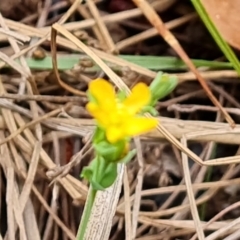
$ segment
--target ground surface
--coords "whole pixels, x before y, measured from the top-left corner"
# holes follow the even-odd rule
[[[88,113],[85,109],[87,84],[94,78],[101,77],[108,79],[106,73],[95,65],[93,61],[79,50],[71,39],[66,39],[67,35],[62,34],[57,41],[58,66],[60,78],[65,84],[59,84],[52,69],[52,65],[49,39],[52,24],[65,18],[69,9],[70,16],[60,22],[61,28],[69,31],[100,57],[115,71],[130,88],[139,81],[150,83],[158,70],[179,76],[179,83],[176,89],[168,96],[160,101],[157,106],[160,117],[160,122],[167,132],[182,142],[187,138],[187,144],[182,145],[183,150],[189,149],[204,161],[218,158],[224,158],[220,164],[214,166],[208,161],[208,166],[203,166],[182,154],[168,134],[156,131],[141,138],[142,160],[135,159],[127,165],[128,173],[129,191],[122,192],[117,211],[113,224],[110,239],[130,239],[128,229],[133,229],[132,238],[140,240],[167,239],[193,239],[194,233],[204,231],[208,239],[237,239],[239,226],[239,167],[238,160],[240,139],[239,135],[240,109],[239,83],[237,75],[229,64],[222,65],[218,62],[213,66],[215,60],[224,61],[223,55],[188,1],[150,1],[165,24],[170,30],[191,59],[204,60],[195,62],[204,79],[215,96],[236,123],[234,132],[206,94],[194,75],[190,73],[175,50],[158,33],[131,1],[125,0],[111,0],[82,5],[73,5],[73,1],[56,0],[34,1],[25,0],[20,5],[17,0],[0,1],[0,60],[0,104],[1,108],[0,121],[0,194],[0,240],[8,233],[8,239],[45,239],[74,239],[81,216],[87,191],[87,183],[78,177],[82,167],[88,164],[92,158],[91,150],[81,157],[89,148],[88,137],[94,127]],[[132,210],[136,217],[129,224],[129,196],[135,194],[135,199],[141,199],[139,209],[136,201]],[[228,224],[235,221],[235,225],[227,231]],[[213,236],[220,230],[224,230],[222,235]],[[236,160],[236,164],[229,164],[232,160]],[[212,224],[205,224],[213,218]],[[191,182],[187,177],[191,173]],[[17,62],[12,60],[18,56]],[[199,219],[198,226],[194,225]]]

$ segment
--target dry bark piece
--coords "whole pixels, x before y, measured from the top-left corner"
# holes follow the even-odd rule
[[[202,3],[206,11],[220,33],[227,42],[234,47],[238,49],[240,49],[240,37],[238,33],[239,32],[240,20],[240,14],[239,16],[240,8],[240,1],[238,0],[202,0]]]

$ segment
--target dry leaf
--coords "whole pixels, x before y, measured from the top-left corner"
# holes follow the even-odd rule
[[[240,8],[240,1],[238,0],[202,0],[202,4],[204,5],[206,11],[209,15],[211,19],[220,33],[227,42],[234,47],[238,49],[240,49],[240,37],[238,33],[239,32],[240,20],[240,14],[239,16]]]

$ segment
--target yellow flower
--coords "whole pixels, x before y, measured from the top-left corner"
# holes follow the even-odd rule
[[[107,139],[110,143],[114,143],[127,137],[131,137],[148,132],[156,127],[158,122],[156,119],[149,119],[145,117],[137,115],[142,109],[145,106],[150,102],[151,98],[151,94],[150,90],[147,85],[143,83],[139,83],[134,86],[131,93],[125,100],[121,101],[116,95],[115,91],[113,87],[110,83],[103,79],[96,79],[89,84],[89,91],[96,101],[97,102],[89,102],[86,107],[90,114],[95,118],[97,122],[101,127],[105,129]]]

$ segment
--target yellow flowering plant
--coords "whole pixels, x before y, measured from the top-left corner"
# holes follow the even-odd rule
[[[159,99],[165,96],[174,89],[177,84],[177,79],[161,73],[158,73],[156,77],[149,87],[143,83],[138,83],[133,87],[129,96],[126,95],[124,91],[116,92],[113,86],[107,81],[103,79],[96,79],[89,83],[88,94],[89,101],[86,108],[96,121],[96,127],[93,138],[93,145],[95,153],[95,158],[91,161],[90,165],[83,168],[81,176],[89,181],[91,186],[89,194],[77,237],[78,240],[83,240],[85,231],[95,197],[97,191],[106,189],[113,184],[117,177],[117,167],[119,163],[127,163],[136,155],[136,149],[130,150],[129,147],[130,142],[133,137],[147,132],[157,127],[158,120],[154,118],[148,118],[143,115],[147,112],[156,115],[155,105]]]
[[[131,94],[127,96],[121,91],[118,95],[115,91],[113,86],[107,81],[103,79],[96,79],[90,83],[88,93],[90,102],[86,106],[86,108],[94,118],[96,120],[97,126],[93,139],[93,144],[96,154],[96,156],[89,166],[84,168],[82,174],[92,185],[93,188],[97,190],[103,190],[113,184],[117,176],[117,163],[130,161],[135,154],[135,150],[129,151],[128,147],[131,137],[147,132],[155,128],[158,123],[156,119],[150,119],[145,117],[140,114],[142,109],[150,103],[151,99],[151,92],[148,86],[142,82],[133,87]]]

